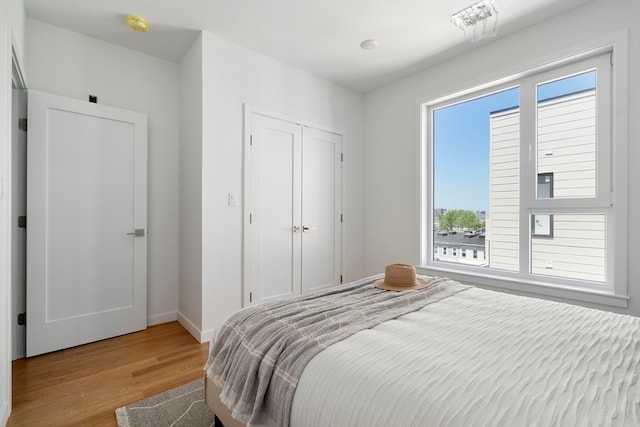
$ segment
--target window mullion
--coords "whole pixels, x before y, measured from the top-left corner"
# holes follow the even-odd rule
[[[520,159],[520,175],[519,179],[520,197],[519,222],[519,272],[521,276],[528,276],[530,272],[530,233],[529,210],[535,199],[535,184],[534,180],[536,168],[536,143],[535,139],[536,107],[535,84],[531,79],[524,79],[520,86],[520,140],[521,144]]]
[[[611,53],[608,55],[604,55],[598,58],[597,79],[597,85],[598,91],[596,112],[597,110],[597,127],[598,189],[598,198],[604,202],[609,206],[613,206],[613,198],[611,154],[612,151],[611,142],[613,138],[611,126],[611,106],[612,102],[611,79]]]

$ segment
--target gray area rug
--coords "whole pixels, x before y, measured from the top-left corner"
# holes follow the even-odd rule
[[[214,415],[204,402],[204,380],[200,379],[184,385],[116,409],[117,422],[119,427],[165,426],[180,427],[187,427],[214,426]]]

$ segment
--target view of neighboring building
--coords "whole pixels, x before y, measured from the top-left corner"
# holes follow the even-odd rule
[[[435,260],[467,264],[514,272],[520,271],[520,207],[522,203],[520,191],[521,163],[520,107],[514,107],[489,113],[489,211],[475,211],[478,219],[486,224],[484,232],[463,229],[440,230],[439,215],[445,215],[450,208],[434,208],[434,239],[433,254]],[[535,196],[537,200],[597,197],[597,180],[596,89],[588,89],[546,99],[537,103],[536,127],[535,166],[533,173],[537,173]],[[532,274],[604,283],[606,275],[606,215],[597,213],[549,213],[539,210],[530,216],[530,258],[528,262]]]
[[[478,266],[487,266],[487,260],[485,246],[485,235],[470,231],[461,231],[454,230],[450,231],[440,231],[435,233],[434,240],[434,258],[440,261],[455,262]]]
[[[537,137],[537,199],[591,197],[596,196],[596,90],[588,90],[543,101],[538,104]],[[490,157],[490,207],[486,222],[486,239],[489,267],[512,271],[519,271],[518,247],[520,242],[518,236],[520,194],[519,187],[520,138],[519,108],[509,110],[492,113],[490,117],[491,146]],[[538,214],[531,216],[531,272],[536,274],[601,282],[605,281],[605,214]]]
[[[492,113],[490,117],[490,192],[489,213],[486,219],[486,236],[489,267],[512,271],[518,271],[519,267],[519,178],[520,136],[519,107]]]

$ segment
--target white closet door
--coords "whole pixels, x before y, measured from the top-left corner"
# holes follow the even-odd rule
[[[245,239],[244,266],[245,304],[304,293],[341,283],[341,135],[301,125],[293,121],[271,117],[257,112],[247,112],[251,144],[245,145]]]
[[[29,91],[29,106],[27,215],[27,357],[127,333],[146,328],[146,256],[147,150],[147,123],[145,115],[35,91]]]
[[[250,222],[246,231],[249,235],[249,250],[245,260],[248,265],[245,283],[249,285],[252,303],[301,293],[300,255],[301,234],[299,227],[301,223],[300,188],[301,160],[301,127],[294,123],[257,114],[251,114],[252,142],[248,152],[250,173],[249,206]]]
[[[341,156],[341,135],[309,127],[303,127],[302,172],[302,292],[306,293],[340,283],[341,265]]]

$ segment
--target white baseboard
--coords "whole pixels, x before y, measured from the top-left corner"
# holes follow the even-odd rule
[[[0,409],[0,426],[5,426],[8,422],[9,417],[10,413],[9,402],[4,402],[2,403],[2,407]]]
[[[207,330],[206,330],[201,333],[202,341],[200,342],[211,342],[215,334],[215,328]]]
[[[163,313],[150,316],[147,317],[147,325],[150,326],[169,322],[178,320],[178,316],[177,312],[166,312],[168,313]]]
[[[178,312],[177,317],[178,322],[200,343],[210,342],[213,337],[215,332],[215,328],[203,331],[187,318],[182,313]]]
[[[202,336],[200,329],[181,313],[179,311],[177,314],[177,320],[198,342],[203,343]]]

